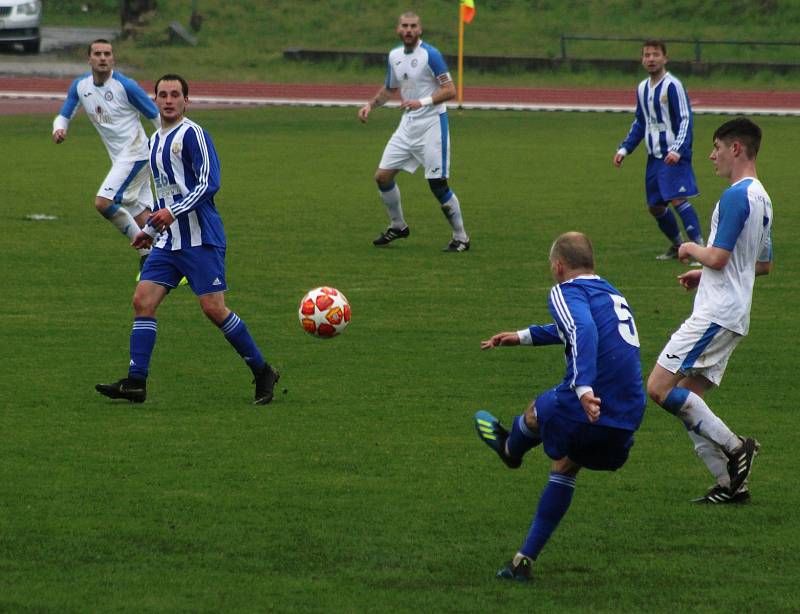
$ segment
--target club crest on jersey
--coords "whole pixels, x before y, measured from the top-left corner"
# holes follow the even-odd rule
[[[411,63],[411,67],[414,68],[418,65],[418,61],[415,57],[415,59],[413,59]]]
[[[666,94],[664,94],[661,98],[660,100],[662,104],[667,104],[668,102],[668,95]]]
[[[171,152],[175,155],[179,155],[182,149],[182,144],[179,142],[173,142],[173,143],[171,147]]]
[[[107,91],[104,95],[104,97],[106,101],[110,101],[113,100],[113,94],[111,91]]]

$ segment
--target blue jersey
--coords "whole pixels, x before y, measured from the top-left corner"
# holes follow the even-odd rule
[[[162,129],[150,136],[150,165],[156,189],[157,198],[154,210],[168,208],[175,219],[168,229],[161,233],[154,243],[155,247],[168,250],[178,250],[184,247],[206,245],[225,247],[226,243],[223,225],[214,201],[214,194],[220,189],[220,164],[211,137],[197,124],[185,118],[179,124],[167,130]]]
[[[552,287],[547,305],[556,323],[542,326],[535,325],[528,328],[532,345],[563,343],[565,347],[566,369],[565,379],[555,388],[559,404],[568,419],[580,422],[589,422],[577,400],[576,388],[590,386],[601,401],[601,414],[597,424],[634,431],[641,423],[646,403],[642,381],[638,337],[632,312],[624,297],[605,280],[595,275],[582,275]]]
[[[640,83],[637,89],[637,100],[635,117],[628,135],[619,148],[625,155],[630,154],[644,138],[648,154],[662,160],[670,151],[680,155],[682,159],[689,161],[692,155],[693,116],[690,103],[685,90],[679,80],[667,72],[657,84],[651,85],[649,77]]]

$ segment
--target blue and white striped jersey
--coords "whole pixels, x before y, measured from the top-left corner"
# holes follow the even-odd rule
[[[98,131],[112,161],[134,161],[148,159],[147,138],[139,118],[140,113],[152,121],[157,129],[160,125],[159,115],[155,104],[135,81],[116,71],[112,71],[111,75],[105,83],[99,86],[94,84],[92,73],[88,72],[75,79],[69,88],[67,96],[53,124],[53,130],[67,129],[70,121],[82,105],[94,126]]]
[[[175,218],[170,227],[159,235],[154,244],[157,248],[172,250],[203,245],[226,247],[224,228],[214,201],[214,194],[220,189],[220,163],[210,136],[197,124],[185,118],[180,123],[168,130],[161,129],[150,136],[150,166],[154,181],[157,198],[154,211],[167,207]]]
[[[671,151],[680,155],[683,160],[691,161],[692,152],[693,116],[689,99],[681,82],[668,71],[656,85],[651,85],[649,77],[643,80],[637,88],[637,102],[634,120],[629,133],[618,149],[625,155],[631,153],[644,137],[649,155],[662,160]]]
[[[385,85],[387,89],[399,89],[403,100],[424,98],[433,95],[442,84],[452,81],[445,60],[437,48],[420,41],[412,52],[406,53],[403,44],[390,51],[387,62],[387,74]],[[426,117],[433,117],[446,112],[446,104],[442,103],[437,105],[428,105],[415,110],[407,111],[407,116],[414,119]]]
[[[641,371],[638,334],[635,326],[633,314],[624,297],[604,279],[595,275],[583,275],[553,286],[547,305],[556,323],[542,326],[533,325],[528,328],[529,338],[521,338],[523,344],[544,345],[563,343],[565,347],[566,371],[564,380],[556,388],[556,392],[568,419],[580,422],[589,422],[576,398],[576,387],[591,386],[595,396],[601,399],[601,414],[597,424],[634,431],[640,426],[646,404]]]
[[[708,245],[732,252],[729,261],[720,271],[704,266],[694,303],[693,315],[698,315],[741,335],[748,334],[756,262],[772,262],[771,230],[773,217],[771,200],[760,181],[748,176],[733,184],[725,191],[715,207],[712,218]]]

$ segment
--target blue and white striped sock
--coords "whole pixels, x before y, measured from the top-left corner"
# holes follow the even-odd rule
[[[225,337],[244,360],[253,373],[257,373],[264,367],[266,363],[259,349],[243,321],[235,313],[231,311],[226,319],[219,326]]]
[[[519,552],[530,558],[535,560],[555,530],[570,506],[575,486],[575,477],[557,473],[551,471],[549,480],[542,493],[535,517],[525,542]]]
[[[129,378],[144,380],[148,377],[149,369],[149,365],[156,340],[157,334],[157,322],[156,318],[146,317],[135,317],[130,337],[130,361],[128,375]]]

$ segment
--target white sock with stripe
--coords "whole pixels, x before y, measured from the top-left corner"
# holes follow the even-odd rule
[[[716,480],[718,484],[727,488],[730,484],[730,479],[727,468],[728,459],[720,447],[692,431],[687,432],[694,445],[695,453],[702,460]]]
[[[407,226],[404,217],[402,208],[400,190],[396,183],[392,182],[391,186],[385,190],[379,186],[379,194],[386,208],[391,221],[391,227],[400,230]]]
[[[453,230],[453,238],[463,242],[468,242],[469,238],[465,230],[463,219],[460,207],[460,203],[455,193],[451,192],[451,198],[446,202],[441,204],[441,208],[443,213],[447,219]]]

